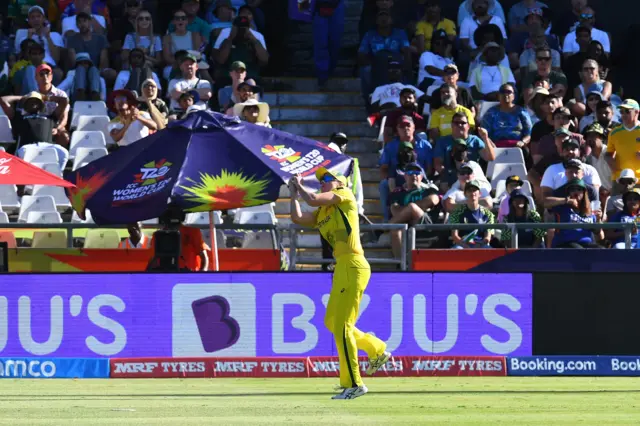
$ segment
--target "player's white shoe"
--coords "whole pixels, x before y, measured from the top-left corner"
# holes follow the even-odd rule
[[[385,351],[385,352],[376,358],[372,359],[369,359],[369,365],[366,371],[366,375],[372,375],[376,372],[389,360],[392,355],[390,352]]]
[[[364,385],[356,387],[347,388],[341,393],[333,396],[332,399],[337,400],[355,399],[356,398],[366,394],[368,392],[368,388]]]

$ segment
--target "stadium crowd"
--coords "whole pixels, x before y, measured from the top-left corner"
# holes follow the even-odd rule
[[[366,17],[373,27],[364,31],[358,55],[363,97],[368,109],[370,124],[385,126],[380,138],[384,143],[380,159],[380,200],[385,222],[414,225],[435,223],[470,224],[556,222],[565,223],[638,222],[640,205],[640,190],[635,188],[640,168],[638,101],[624,98],[623,88],[616,84],[611,58],[611,36],[598,23],[595,10],[584,0],[567,0],[572,10],[556,17],[550,5],[534,0],[520,0],[506,12],[498,0],[465,0],[459,7],[458,16],[443,16],[441,0],[410,2],[379,0],[368,2]],[[624,248],[623,232],[586,229],[530,230],[518,230],[519,247]],[[484,229],[453,231],[444,235],[431,232],[435,246],[462,248],[509,247],[512,232],[498,233]],[[402,244],[400,232],[391,236],[394,253],[398,256]],[[631,246],[636,247],[637,233],[634,227]]]
[[[370,125],[380,128],[380,200],[384,222],[414,225],[428,223],[636,222],[640,211],[640,190],[636,189],[640,157],[635,141],[640,135],[638,102],[625,98],[611,61],[611,37],[596,19],[596,11],[583,0],[564,0],[572,5],[568,13],[556,17],[548,4],[533,0],[521,0],[505,12],[498,0],[464,0],[455,16],[443,16],[441,0],[366,0],[360,24],[362,39],[357,53],[358,73]],[[8,147],[18,155],[60,175],[68,166],[74,169],[159,130],[195,110],[211,109],[263,126],[271,126],[261,81],[264,71],[277,76],[286,68],[286,31],[278,28],[286,1],[269,8],[258,0],[10,0],[4,15],[0,15],[0,134],[10,128],[17,143]],[[318,84],[323,90],[337,63],[341,28],[344,24],[344,0],[319,1],[314,19],[314,51]],[[594,232],[588,229],[546,231],[519,230],[519,247],[625,247],[622,231]],[[462,248],[510,246],[511,232],[454,230],[446,235],[430,232],[435,246]],[[331,137],[334,149],[344,152],[348,137],[341,132]],[[391,233],[391,244],[398,257],[403,243],[400,233]],[[366,217],[359,189],[360,213]]]

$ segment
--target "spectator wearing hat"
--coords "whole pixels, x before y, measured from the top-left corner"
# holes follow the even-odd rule
[[[235,104],[240,98],[239,87],[241,84],[246,82],[248,87],[252,88],[257,87],[254,79],[247,79],[246,66],[243,62],[237,61],[232,64],[229,72],[229,76],[231,79],[231,84],[222,88],[218,92],[218,100],[220,111],[225,112]],[[257,94],[255,99],[258,99]]]
[[[584,180],[579,179],[575,179],[567,183],[566,200],[566,204],[557,206],[552,209],[557,223],[585,223],[589,224],[600,223],[602,218],[602,213],[599,211],[592,211],[591,205]],[[555,231],[554,236],[550,243],[553,248],[603,248],[594,241],[600,241],[604,239],[604,234],[602,230],[582,229],[561,229]]]
[[[86,14],[90,19],[90,25],[91,31],[97,34],[103,34],[106,32],[107,24],[105,17],[98,13],[94,13],[93,8],[94,0],[74,0],[72,4],[74,9],[73,13],[67,13],[65,16],[61,17],[61,32],[65,37],[71,34],[80,32],[76,21],[77,14],[82,13]]]
[[[499,27],[492,24],[488,24],[479,27],[473,34],[473,38],[478,47],[473,52],[469,53],[470,57],[470,62],[466,76],[470,76],[476,67],[483,64],[486,65],[484,61],[484,52],[485,46],[489,43],[495,43],[500,46],[504,46],[505,40]],[[464,69],[463,62],[466,58],[464,52],[458,54],[458,61],[462,71],[463,67]],[[510,68],[509,60],[506,53],[499,64],[505,67]]]
[[[612,173],[605,156],[607,149],[605,132],[601,125],[596,122],[587,127],[584,132],[585,143],[583,147],[585,151],[585,164],[593,166],[596,170],[601,180],[602,186],[607,192],[611,191],[613,182]]]
[[[475,128],[475,123],[474,116],[470,110],[457,103],[457,91],[455,87],[447,84],[443,84],[438,91],[441,101],[441,107],[432,111],[428,125],[429,133],[429,139],[435,143],[440,137],[448,136],[452,134],[452,124],[453,116],[457,113],[462,113],[466,116],[468,125],[472,128]]]
[[[216,63],[223,66],[218,68],[222,73],[219,79],[216,75],[216,83],[220,78],[227,79],[225,71],[229,69],[231,64],[237,61],[241,61],[246,64],[247,74],[248,78],[258,79],[260,76],[260,68],[266,66],[269,60],[269,55],[263,34],[250,28],[253,21],[253,14],[251,8],[243,7],[239,11],[239,15],[233,22],[232,28],[228,28],[221,30],[214,44],[211,56],[213,57]]]
[[[116,77],[115,70],[109,68],[109,59],[108,50],[109,44],[105,36],[91,31],[91,16],[84,12],[80,12],[73,17],[77,22],[78,31],[67,36],[66,45],[69,57],[69,64],[77,64],[77,60],[76,56],[82,53],[88,55],[92,66],[76,72],[76,78],[75,87],[76,91],[83,90],[76,95],[81,96],[76,100],[86,100],[93,91],[99,93],[99,81],[100,74],[110,82],[114,81]],[[93,82],[97,80],[97,84]]]
[[[412,87],[406,87],[400,90],[399,99],[399,105],[395,108],[387,112],[384,133],[384,138],[385,144],[393,138],[398,118],[404,115],[413,117],[416,132],[425,132],[427,128],[425,119],[418,112],[418,103],[417,98],[423,95],[424,93]]]
[[[511,83],[507,83],[500,86],[499,93],[499,104],[490,108],[483,117],[482,123],[492,141],[494,141],[496,146],[502,148],[524,148],[530,143],[532,126],[530,116],[525,109],[515,104],[515,95],[516,97],[515,85]]]
[[[543,120],[548,116],[547,99],[550,97],[548,89],[544,87],[535,87],[532,98],[528,106],[525,106],[524,109],[528,115],[532,125],[532,132],[534,125]]]
[[[509,214],[510,210],[510,197],[512,193],[516,190],[520,191],[524,184],[524,180],[517,175],[508,176],[505,183],[505,192],[496,200],[499,207],[498,214],[497,218],[498,222],[502,222],[504,218]],[[535,207],[533,200],[527,195],[523,193],[526,198],[530,201],[529,206],[531,208]]]
[[[383,9],[378,12],[376,20],[376,28],[367,32],[361,42],[358,52],[358,63],[360,67],[360,75],[363,95],[366,99],[369,93],[372,93],[373,89],[385,83],[387,72],[386,68],[390,62],[389,57],[394,61],[400,62],[400,58],[404,55],[405,62],[405,68],[410,62],[410,55],[409,42],[405,31],[394,27],[392,18],[388,10]]]
[[[176,65],[181,66],[182,60],[187,54],[193,56],[193,52],[198,52],[203,42],[203,39],[200,33],[196,31],[192,31],[187,28],[187,23],[188,17],[185,11],[181,9],[173,13],[172,23],[175,28],[164,36],[162,44],[163,48],[163,60],[167,65],[164,70],[163,75],[167,81],[170,79],[173,67]],[[182,51],[188,52],[186,54],[176,55]]]
[[[533,164],[538,165],[544,158],[545,162],[541,165],[543,173],[548,165],[561,161],[558,157],[561,150],[561,143],[568,137],[575,139],[582,145],[584,140],[581,134],[571,131],[575,126],[574,118],[568,108],[564,107],[560,107],[555,109],[552,115],[553,119],[553,130],[549,133],[541,138],[537,143],[530,143],[530,152],[532,156]]]
[[[569,139],[564,145],[563,149],[564,161],[550,166],[546,170],[541,182],[542,199],[545,207],[550,208],[563,203],[553,191],[568,183],[573,178],[579,178],[592,189],[592,200],[597,202],[599,195],[599,189],[601,185],[601,180],[594,167],[583,163],[576,155],[578,155],[575,140]]]
[[[208,42],[210,33],[210,25],[204,20],[197,15],[200,9],[200,0],[182,0],[181,10],[183,11],[186,17],[186,31],[199,34],[201,38],[204,42]],[[177,32],[179,26],[174,14],[174,21],[169,24],[168,33],[172,33]],[[200,46],[198,45],[195,50],[198,50]]]
[[[507,18],[509,28],[511,33],[526,33],[529,28],[528,21],[531,15],[542,17],[542,9],[548,7],[545,3],[534,0],[521,0],[513,5],[509,10]]]
[[[410,226],[427,223],[429,224],[433,223],[429,212],[437,207],[440,202],[437,186],[428,181],[424,170],[420,164],[413,162],[406,165],[403,170],[398,171],[404,178],[404,182],[401,186],[396,187],[389,197],[391,217],[389,223],[396,224],[406,224]],[[395,258],[399,259],[400,257],[403,245],[401,230],[390,230],[392,250]]]
[[[622,122],[622,126],[615,128],[609,135],[607,146],[606,158],[612,170],[613,175],[618,175],[624,169],[632,169],[637,174],[640,170],[640,148],[637,141],[640,140],[640,122],[637,120],[640,113],[640,106],[637,101],[630,99],[626,99],[619,107],[621,114]],[[614,195],[619,194],[619,189],[614,184],[613,191]]]
[[[169,109],[165,102],[159,98],[159,89],[155,80],[151,79],[148,79],[143,82],[140,90],[141,94],[138,100],[138,109],[143,112],[148,112],[153,120],[156,124],[159,130],[165,129],[169,115]]]
[[[128,90],[115,90],[109,95],[108,103],[112,111],[118,115],[110,122],[107,128],[111,136],[118,146],[127,146],[149,135],[151,131],[157,131],[157,125],[148,113],[137,109],[138,101],[134,93]]]
[[[447,170],[457,169],[456,162],[463,163],[470,161],[478,162],[482,159],[487,162],[495,160],[495,145],[484,128],[477,128],[478,136],[469,133],[470,128],[468,118],[465,113],[456,113],[452,118],[452,134],[438,139],[434,151],[434,168],[437,173],[442,174]]]
[[[550,9],[546,7],[534,7],[525,10],[526,15],[523,20],[519,30],[511,33],[506,46],[511,62],[514,68],[518,66],[518,58],[526,49],[535,47],[534,34],[540,34],[536,40],[540,46],[548,45],[551,49],[559,52],[561,49],[558,39],[555,35],[550,34]],[[558,61],[558,67],[560,66]]]
[[[15,38],[15,48],[18,49],[22,41],[28,38],[33,40],[43,46],[45,50],[44,62],[50,65],[52,69],[53,77],[56,82],[61,81],[63,74],[62,70],[56,66],[60,59],[61,49],[64,48],[64,43],[60,34],[56,32],[52,32],[51,27],[46,19],[45,11],[39,6],[33,6],[29,9],[28,16],[28,22],[29,28],[17,30]],[[25,70],[25,78],[29,83],[27,87],[23,86],[23,90],[32,91],[36,90],[35,77],[35,67],[27,66]]]
[[[469,83],[472,95],[475,100],[480,102],[482,101],[497,102],[499,99],[499,90],[501,86],[507,83],[511,83],[515,86],[515,77],[509,68],[500,64],[505,56],[504,48],[496,43],[490,42],[485,45],[483,49],[482,63],[475,67],[469,78]]]
[[[16,118],[17,125],[16,127],[20,142],[20,148],[17,149],[16,155],[23,159],[26,147],[30,145],[34,145],[41,148],[54,148],[58,156],[58,163],[60,170],[64,170],[68,161],[69,153],[67,149],[59,144],[53,142],[53,132],[58,124],[52,115],[46,113],[46,106],[42,94],[34,91],[22,97],[18,96],[6,96],[1,98],[0,103],[7,114],[11,118]],[[16,102],[20,102],[21,113],[18,117],[14,117],[14,110],[10,106]]]
[[[432,51],[432,37],[437,33],[444,32],[446,38],[450,41],[450,45],[454,42],[457,35],[456,26],[454,22],[442,16],[440,0],[426,0],[424,7],[425,13],[421,20],[417,23],[414,41],[419,53]]]
[[[582,8],[580,13],[579,26],[585,27],[591,30],[591,39],[599,42],[603,45],[605,53],[610,53],[611,49],[611,44],[610,35],[606,32],[598,29],[594,27],[596,19],[595,18],[595,13],[594,9],[588,6]],[[576,40],[576,31],[569,32],[564,39],[563,46],[563,53],[567,56],[580,50],[580,48]]]
[[[269,105],[264,102],[260,102],[254,99],[248,99],[247,101],[235,104],[233,107],[234,116],[240,117],[244,121],[261,126],[271,128],[269,117]]]
[[[473,36],[475,31],[481,26],[491,24],[496,25],[500,30],[504,39],[507,38],[504,21],[500,16],[493,15],[489,12],[490,8],[490,0],[471,0],[471,6],[473,11],[473,15],[468,17],[463,20],[460,26],[460,36],[459,36],[463,49],[467,51],[472,51],[471,56],[475,57],[479,51],[477,51],[478,45],[476,44]]]
[[[68,72],[65,79],[60,84],[58,88],[66,92],[70,99],[74,101],[92,100],[95,101],[101,100],[106,102],[107,92],[106,81],[100,75],[100,73],[92,61],[88,53],[82,52],[75,55],[75,69]]]
[[[229,107],[225,112],[227,115],[234,116],[233,107],[236,103],[242,103],[247,101],[251,99],[259,100],[259,95],[263,89],[249,82],[254,80],[249,80],[239,84],[234,97],[238,102],[230,102]]]
[[[448,224],[495,224],[495,217],[489,208],[482,206],[482,188],[480,183],[476,180],[469,180],[464,187],[464,202],[451,211],[448,220]],[[452,229],[451,234],[454,249],[473,248],[489,248],[493,233],[491,229],[482,230],[478,229],[472,230],[462,230]]]
[[[355,196],[359,214],[366,222],[371,223],[364,214],[364,210],[363,205],[364,201],[362,183],[358,159],[353,157],[352,174],[348,177],[349,181],[349,185],[352,189]],[[334,132],[329,136],[328,147],[341,154],[346,154],[348,143],[348,138],[346,134],[342,132]]]
[[[383,211],[383,216],[386,223],[389,219],[388,202],[389,193],[402,184],[402,176],[398,176],[397,171],[400,167],[401,153],[407,150],[414,151],[417,159],[413,161],[418,163],[429,173],[432,166],[432,146],[427,140],[415,137],[415,124],[413,118],[407,115],[403,115],[398,118],[396,126],[397,137],[385,145],[379,162],[381,177],[380,188],[380,200]]]
[[[150,67],[155,68],[161,65],[163,49],[162,40],[159,35],[155,34],[154,30],[152,14],[146,10],[141,10],[136,17],[136,22],[135,31],[126,35],[122,49],[122,57],[123,67],[127,67],[129,63],[129,56],[133,48],[141,49],[144,53],[145,57],[145,63]]]
[[[421,54],[419,62],[419,69],[417,85],[424,90],[434,84],[442,84],[445,73],[444,69],[446,65],[453,64],[452,49],[452,43],[444,30],[437,30],[433,35],[431,42],[431,50]]]
[[[623,210],[624,204],[622,200],[622,195],[634,189],[638,182],[638,180],[633,169],[629,169],[622,170],[616,183],[617,185],[619,194],[612,196],[602,204],[606,206],[605,210],[608,217],[620,212]]]
[[[210,24],[211,32],[208,40],[216,40],[221,30],[225,28],[230,28],[234,25],[232,23],[236,13],[232,3],[230,0],[218,0],[209,4],[207,12],[205,16],[206,21]]]
[[[609,217],[608,223],[635,223],[631,235],[631,248],[638,249],[638,231],[637,226],[640,221],[640,190],[635,188],[621,195],[622,206],[622,210]],[[625,238],[625,234],[623,230],[610,229],[605,232],[607,239],[611,241],[614,249],[626,249]]]
[[[516,223],[542,223],[540,215],[535,209],[535,205],[531,199],[521,189],[517,188],[507,194],[500,206],[501,212],[503,211],[503,204],[505,207],[504,212],[498,216],[498,223]],[[518,248],[540,248],[544,247],[544,240],[546,232],[542,229],[538,228],[530,229],[518,229]],[[505,247],[511,247],[512,232],[510,228],[502,231],[501,240]]]
[[[475,104],[471,95],[468,89],[459,85],[460,74],[457,65],[453,64],[446,64],[443,69],[444,73],[443,78],[443,83],[456,88],[457,96],[456,100],[457,104],[469,109],[474,117],[476,116]],[[441,107],[442,105],[440,96],[431,96],[429,102],[431,110],[435,110]],[[440,88],[441,84],[438,84],[434,91]],[[429,87],[428,91],[432,89]]]
[[[486,178],[481,168],[477,162],[470,161],[460,164],[456,164],[456,180],[449,188],[442,198],[444,210],[449,213],[453,211],[458,206],[466,203],[466,193],[464,189],[467,183],[471,181],[475,181],[479,184],[480,192],[480,203],[487,208],[493,208],[493,200],[490,194],[491,190],[491,185]]]
[[[114,90],[126,89],[132,91],[138,91],[142,85],[142,82],[148,79],[153,79],[160,90],[162,89],[158,75],[146,64],[144,51],[137,48],[133,48],[129,56],[129,69],[123,70],[118,73],[114,86]]]
[[[552,66],[552,50],[547,46],[537,48],[535,54],[536,68],[535,72],[530,72],[526,74],[523,80],[523,91],[525,102],[528,105],[533,96],[534,86],[534,79],[537,77],[542,77],[549,80],[550,85],[549,90],[550,94],[562,98],[565,96],[568,87],[567,78],[562,72],[554,70]]]
[[[344,28],[345,8],[344,0],[317,0],[313,6],[315,10],[313,14],[313,43],[315,71],[319,87],[324,89],[329,78],[336,68],[339,56],[341,40]]]
[[[195,56],[188,54],[181,61],[180,67],[182,78],[170,80],[168,90],[168,94],[171,100],[170,107],[171,111],[179,109],[177,101],[182,94],[191,90],[196,90],[199,94],[200,100],[197,105],[204,107],[206,102],[211,96],[211,83],[206,80],[198,78],[196,74],[198,70],[198,64]]]

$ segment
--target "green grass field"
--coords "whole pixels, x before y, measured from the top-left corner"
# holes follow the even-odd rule
[[[356,400],[346,401],[330,400],[335,379],[198,379],[78,380],[0,380],[0,425],[145,425],[314,424],[331,425],[340,424],[470,424],[475,425],[574,424],[625,425],[640,424],[640,379],[624,378],[477,378],[379,378],[366,380],[370,393]]]

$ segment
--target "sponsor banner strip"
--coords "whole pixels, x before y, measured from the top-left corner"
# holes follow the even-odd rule
[[[640,376],[640,356],[532,356],[530,357],[507,357],[508,376]]]
[[[338,357],[260,357],[258,358],[116,358],[110,360],[111,378],[192,378],[237,377],[275,378],[280,377],[338,377],[340,368]],[[506,358],[499,356],[400,356],[391,358],[375,375],[380,377],[453,376],[506,376]],[[359,363],[363,375],[369,364],[367,358],[361,357]]]
[[[109,359],[91,358],[10,358],[4,357],[0,359],[0,378],[109,378]]]

